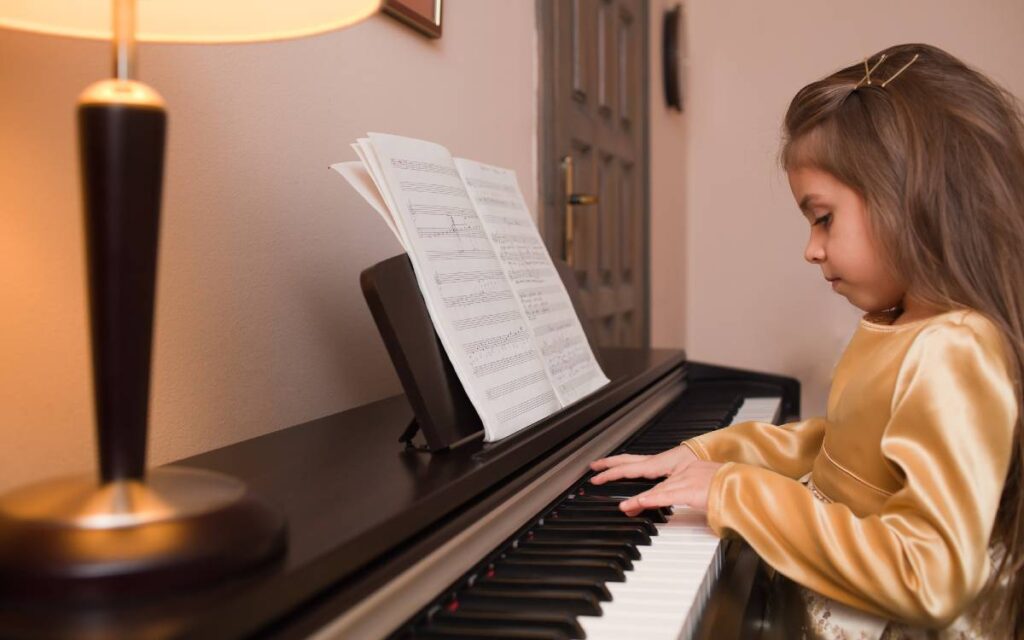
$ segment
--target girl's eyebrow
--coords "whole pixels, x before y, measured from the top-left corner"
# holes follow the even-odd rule
[[[809,214],[811,205],[814,200],[821,197],[817,194],[811,193],[805,195],[800,201],[799,206],[800,210],[804,212]]]

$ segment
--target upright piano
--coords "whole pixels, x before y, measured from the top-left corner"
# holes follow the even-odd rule
[[[183,460],[179,464],[221,471],[239,477],[287,515],[290,543],[283,559],[222,584],[167,595],[72,603],[61,602],[0,602],[0,637],[375,638],[759,638],[765,618],[768,571],[742,540],[716,540],[699,514],[658,510],[629,519],[616,510],[617,500],[650,486],[647,482],[618,482],[598,488],[588,483],[590,461],[617,452],[651,454],[670,448],[687,437],[740,420],[787,421],[799,414],[799,384],[793,379],[690,362],[680,350],[606,349],[598,353],[611,384],[533,427],[496,444],[474,439],[442,452],[430,453],[398,443],[413,414],[405,396],[396,396]]]
[[[617,509],[618,501],[652,486],[655,481],[622,481],[599,486],[590,484],[589,462],[616,453],[657,454],[690,437],[745,420],[781,423],[799,418],[800,383],[791,378],[688,361],[683,350],[601,348],[596,355],[611,383],[541,422],[499,442],[484,443],[481,431],[434,452],[409,440],[409,424],[447,415],[457,432],[474,415],[435,336],[407,260],[401,255],[369,268],[361,281],[406,393],[176,462],[236,476],[286,515],[289,545],[284,556],[247,574],[188,592],[68,601],[57,594],[45,601],[0,601],[0,638],[169,638],[462,639],[473,638],[704,639],[779,638],[779,616],[771,610],[775,576],[740,539],[718,540],[707,527],[704,515],[684,509],[653,509],[630,519]],[[576,307],[580,308],[572,273],[555,261]]]

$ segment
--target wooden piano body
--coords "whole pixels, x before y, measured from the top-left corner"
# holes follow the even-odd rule
[[[56,595],[48,602],[0,602],[0,637],[267,638],[349,638],[408,637],[435,607],[515,535],[519,535],[587,473],[589,461],[610,454],[672,408],[685,407],[695,388],[747,397],[774,396],[781,398],[780,422],[799,415],[799,384],[790,378],[688,362],[683,351],[647,349],[602,349],[597,354],[611,384],[536,425],[496,444],[472,437],[445,451],[432,453],[399,444],[414,415],[413,404],[421,407],[432,398],[396,396],[177,462],[234,475],[285,513],[289,526],[287,554],[274,563],[219,585],[153,598],[66,602]],[[698,638],[759,638],[771,631],[767,600],[769,573],[756,555],[740,540],[725,541],[722,571],[691,635]]]
[[[0,637],[170,637],[213,638],[260,637],[297,638],[310,636],[345,615],[360,614],[338,637],[379,637],[395,631],[502,540],[551,500],[544,496],[511,512],[501,510],[514,496],[562,466],[562,478],[582,477],[588,461],[611,451],[695,383],[733,389],[748,395],[782,393],[785,418],[797,415],[798,387],[790,379],[688,363],[680,351],[615,349],[600,353],[611,384],[595,395],[527,431],[493,446],[476,440],[438,455],[404,448],[398,441],[413,414],[404,396],[397,396],[183,460],[181,464],[234,474],[285,512],[289,523],[289,549],[281,562],[227,583],[159,599],[71,605],[60,603],[0,603]],[[730,541],[723,573],[699,628],[698,638],[751,638],[762,617],[764,568],[754,554],[738,541]],[[452,554],[416,573],[419,584],[404,574],[480,522],[490,525],[457,542]],[[549,487],[557,494],[574,481],[565,479],[565,487]],[[373,597],[383,587],[391,590]]]

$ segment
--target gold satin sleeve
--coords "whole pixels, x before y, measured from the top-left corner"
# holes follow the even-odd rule
[[[791,478],[798,478],[811,471],[814,460],[821,447],[824,436],[826,421],[821,417],[780,425],[752,421],[740,423],[684,441],[684,445],[688,446],[700,459],[718,462],[739,462],[769,469]]]
[[[879,513],[858,517],[846,505],[816,500],[808,489],[796,481],[751,465],[728,463],[711,479],[708,523],[719,536],[733,532],[743,537],[771,566],[797,582],[834,599],[875,614],[928,627],[944,627],[972,602],[984,585],[990,569],[987,548],[1012,450],[1017,407],[1013,388],[998,343],[984,341],[967,325],[946,325],[923,331],[911,346],[897,376],[891,415],[881,442],[881,454],[905,485],[886,500]]]

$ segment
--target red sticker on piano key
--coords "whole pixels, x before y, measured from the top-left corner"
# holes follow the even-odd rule
[[[459,607],[459,603],[457,599],[451,601],[446,607],[447,611],[452,612],[457,611]]]

